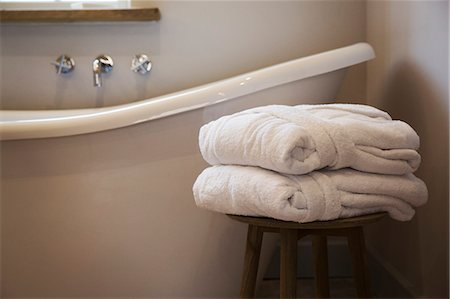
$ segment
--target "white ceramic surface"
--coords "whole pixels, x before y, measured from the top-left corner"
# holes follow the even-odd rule
[[[37,111],[4,110],[0,112],[0,140],[26,139],[67,136],[101,131],[128,126],[228,101],[273,87],[345,68],[374,58],[373,48],[368,43],[359,43],[353,45],[294,60],[215,82],[196,87],[171,94],[132,103],[102,108],[76,109]]]

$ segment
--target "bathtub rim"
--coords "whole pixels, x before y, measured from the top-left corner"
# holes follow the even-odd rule
[[[164,95],[139,101],[109,107],[55,110],[0,110],[0,140],[14,140],[70,136],[97,132],[124,127],[189,111],[213,105],[277,86],[331,72],[373,59],[375,55],[373,48],[367,43],[358,43],[352,45],[288,61],[225,79]]]

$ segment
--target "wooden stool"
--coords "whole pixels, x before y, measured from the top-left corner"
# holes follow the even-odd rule
[[[364,238],[362,226],[377,221],[384,217],[387,213],[378,213],[368,215],[329,221],[319,221],[307,223],[300,223],[283,221],[270,218],[227,215],[233,219],[248,224],[248,231],[243,274],[240,294],[241,298],[254,298],[256,281],[263,234],[265,232],[271,232],[280,233],[281,237],[280,272],[280,298],[296,298],[297,268],[297,240],[311,234],[313,238],[313,246],[316,283],[316,298],[329,298],[327,240],[327,236],[347,236],[348,244],[352,259],[352,267],[358,298],[371,298],[370,281],[366,266]]]

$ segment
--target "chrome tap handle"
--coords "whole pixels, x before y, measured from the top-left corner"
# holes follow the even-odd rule
[[[62,55],[56,59],[56,62],[52,62],[51,64],[55,66],[57,74],[64,74],[69,73],[73,71],[75,67],[75,63],[73,59],[67,55],[63,55],[65,54]]]
[[[137,72],[141,74],[145,74],[149,73],[152,67],[152,64],[150,60],[147,55],[143,54],[139,54],[134,57],[133,57],[131,65],[131,70],[135,72]]]
[[[101,73],[107,73],[111,71],[112,71],[114,65],[113,61],[111,57],[107,55],[99,55],[93,62],[94,87],[101,87],[102,85]]]

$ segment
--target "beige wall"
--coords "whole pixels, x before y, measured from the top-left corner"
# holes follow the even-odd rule
[[[448,23],[449,5],[448,1],[369,1],[367,5],[367,40],[374,48],[378,58],[368,64],[367,91],[368,103],[388,111],[394,118],[403,119],[412,125],[421,137],[421,153],[423,161],[417,175],[426,182],[429,190],[429,203],[418,209],[416,217],[410,222],[406,223],[387,221],[373,227],[369,232],[369,243],[374,251],[391,271],[415,296],[434,297],[448,297],[448,229],[449,195],[448,191],[449,129],[448,115],[449,105],[448,81],[449,51],[448,42],[449,36]]]
[[[199,2],[147,1],[139,3],[160,8],[162,15],[161,21],[154,23],[103,24],[13,25],[2,25],[1,31],[2,69],[3,74],[0,105],[6,109],[39,109],[108,106],[152,97],[213,81],[299,57],[365,40],[365,1],[238,2]],[[105,76],[103,89],[94,88],[92,81],[92,60],[102,52],[112,56],[116,64],[113,72]],[[155,65],[150,76],[142,76],[129,71],[132,56],[137,53],[147,53]],[[66,76],[58,76],[49,63],[65,52],[76,60],[76,71]],[[354,79],[345,84],[356,88],[347,88],[342,97],[349,97],[356,92],[358,98],[364,97],[364,68],[359,67],[349,75]]]

